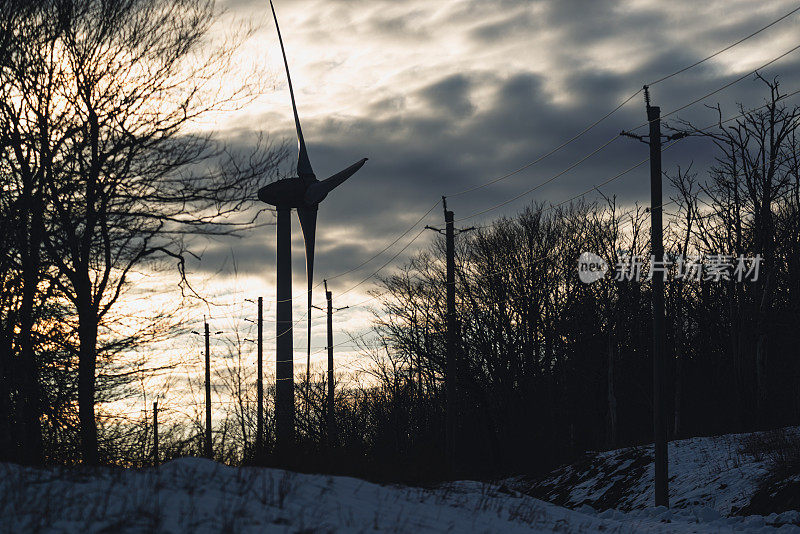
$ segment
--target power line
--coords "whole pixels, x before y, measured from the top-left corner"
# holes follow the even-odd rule
[[[364,278],[356,284],[348,289],[344,291],[339,293],[339,296],[346,294],[355,289],[364,283],[371,278],[375,276],[386,267],[408,248],[412,244],[424,233],[426,229],[422,228],[418,234],[393,256],[379,268],[371,274]]]
[[[513,176],[544,160],[572,143],[596,127],[618,111],[634,98],[641,93],[643,89],[639,89],[625,99],[613,109],[586,127],[566,141],[530,162],[510,172],[481,184],[447,195],[450,198],[477,191]],[[784,20],[800,10],[799,6],[788,13],[733,43],[691,64],[651,82],[647,85],[652,86],[662,82],[702,64],[746,41]]]
[[[694,100],[663,115],[662,119],[685,109],[738,83],[768,66],[776,62],[794,52],[800,49],[800,45],[797,45],[778,56],[724,85]],[[649,124],[648,120],[632,129],[635,130],[641,128]]]
[[[558,203],[545,208],[544,211],[548,211],[554,209],[578,199],[610,183],[615,181],[641,166],[649,161],[649,156],[648,156],[630,167],[600,183],[596,184],[582,192]],[[771,103],[766,103],[743,112],[722,121],[717,121],[703,128],[696,129],[697,132],[702,132],[740,118],[771,105]],[[782,101],[798,94],[800,90],[796,90],[792,92],[778,97],[777,101]],[[662,148],[662,152],[670,148],[686,137],[681,137],[666,145]],[[492,224],[475,227],[478,229],[488,228],[494,225]],[[664,203],[665,206],[670,203]]]
[[[604,121],[623,107],[634,98],[641,93],[642,89],[640,89],[628,97],[616,107],[610,111],[605,115],[576,134],[571,138],[534,160],[513,171],[482,184],[474,186],[446,196],[452,198],[478,190],[482,189],[515,175],[527,169],[559,151],[578,139]]]
[[[380,256],[396,244],[429,216],[432,211],[438,206],[441,201],[437,201],[415,222],[390,243],[378,252],[360,264],[352,268],[332,276],[325,278],[329,281],[346,275],[358,270]],[[298,298],[307,296],[309,289],[304,292],[294,295],[289,299],[280,300],[275,302],[293,301]],[[312,291],[322,286],[321,282],[312,287]],[[392,259],[397,256],[396,254]]]
[[[591,152],[555,175],[531,188],[511,198],[487,208],[478,211],[457,220],[459,222],[484,214],[502,207],[531,193],[561,177],[568,172],[598,153],[604,150],[616,140],[616,135],[615,138],[610,139],[599,146]],[[674,114],[724,90],[741,81],[767,66],[800,49],[800,44],[765,63],[759,67],[732,81],[702,96],[663,115],[663,118]],[[610,180],[598,185],[604,185],[614,180],[631,171],[640,165],[644,164],[648,160],[643,161]],[[647,121],[632,129],[632,131],[640,128],[649,124]]]
[[[594,186],[586,191],[554,206],[557,207],[583,196],[617,179],[626,174],[635,168],[640,166],[649,160],[649,157],[634,166],[603,182]],[[767,103],[748,110],[737,115],[721,121],[717,121],[703,128],[696,129],[695,132],[703,132],[710,129],[743,117],[749,114],[769,106],[772,103]],[[683,136],[676,139],[662,148],[662,152],[670,148],[688,136]],[[791,97],[800,93],[800,89],[795,91],[778,97],[775,101],[780,101]],[[799,46],[792,50],[800,49],[800,44]],[[663,205],[669,204],[665,202]]]
[[[725,52],[771,27],[787,18],[800,10],[800,5],[794,9],[782,16],[739,40],[696,62],[681,69],[647,84],[647,85],[652,86],[671,78],[699,65]]]
[[[386,251],[393,246],[409,233],[426,218],[427,218],[434,209],[438,206],[441,201],[439,200],[430,207],[415,223],[379,252],[355,267],[331,277],[326,277],[329,281],[351,273],[359,269],[381,255]]]
[[[458,219],[454,222],[460,222],[475,217],[504,206],[521,198],[559,178],[593,156],[602,151],[617,140],[618,136],[616,135],[585,156],[565,169],[550,178],[523,192],[515,196],[500,203]]]

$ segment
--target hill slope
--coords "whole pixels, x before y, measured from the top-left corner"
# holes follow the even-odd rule
[[[671,508],[706,507],[724,515],[779,512],[800,509],[800,428],[790,428],[777,431],[685,439],[668,443]],[[581,461],[560,468],[541,479],[514,478],[508,481],[510,486],[526,493],[566,507],[575,508],[585,505],[602,510],[611,508],[626,511],[643,509],[653,504],[653,446],[649,445],[588,454]]]

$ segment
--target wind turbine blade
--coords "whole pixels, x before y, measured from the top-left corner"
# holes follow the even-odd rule
[[[368,158],[364,158],[358,162],[322,181],[319,181],[309,186],[306,191],[304,201],[309,205],[319,204],[327,195],[331,191],[346,180],[356,172],[364,165]]]
[[[311,320],[312,298],[313,275],[316,225],[318,209],[317,205],[310,208],[300,207],[297,211],[304,239],[306,255],[308,297],[307,319],[308,330],[307,345],[307,351],[308,365],[310,365],[311,335]]]
[[[328,190],[325,192],[329,192],[342,183],[358,171],[366,162],[369,158],[363,158],[363,159],[343,170],[324,180],[321,184]]]
[[[311,166],[303,135],[297,110],[293,87],[290,75],[287,57],[278,22],[274,6],[272,0],[270,0],[270,4],[278,35],[285,67],[292,104],[298,140],[298,146],[299,152],[298,157],[297,170],[298,176],[304,180],[307,184],[316,181],[315,175]]]

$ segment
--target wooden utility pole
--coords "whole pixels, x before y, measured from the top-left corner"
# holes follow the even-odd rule
[[[651,104],[648,86],[644,86],[646,109],[649,126],[649,134],[647,142],[643,137],[626,132],[621,133],[626,136],[636,138],[649,145],[651,194],[651,248],[652,252],[651,275],[653,336],[652,345],[653,379],[653,418],[655,461],[655,505],[669,507],[668,478],[668,452],[667,443],[665,394],[664,390],[665,374],[665,315],[664,278],[665,274],[662,215],[662,163],[661,159],[662,145],[660,108]],[[667,137],[668,140],[677,139],[686,135],[680,133]]]
[[[442,197],[446,228],[445,227],[446,246],[446,307],[447,311],[446,324],[447,333],[446,338],[446,434],[447,453],[450,463],[450,472],[454,474],[457,463],[456,458],[456,429],[457,425],[456,402],[457,389],[456,384],[457,368],[456,353],[455,278],[454,241],[455,236],[454,227],[454,212],[447,210],[446,199]]]
[[[328,442],[330,447],[334,447],[337,441],[335,416],[334,407],[334,394],[335,390],[334,379],[334,356],[332,318],[333,313],[332,292],[328,290],[327,280],[324,280],[325,293],[327,304],[327,342],[328,364],[328,381],[327,404],[327,422]]]
[[[326,312],[327,320],[327,339],[328,367],[328,391],[326,397],[326,420],[328,440],[331,446],[335,446],[337,439],[337,430],[335,420],[334,400],[335,396],[334,363],[333,325],[332,317],[334,312],[350,308],[348,306],[334,309],[332,302],[332,292],[328,290],[327,280],[323,280],[324,284],[327,304],[327,309],[325,310],[316,306],[311,307]]]
[[[455,308],[455,243],[454,212],[447,209],[446,199],[443,195],[442,199],[445,221],[445,231],[428,226],[426,228],[445,234],[446,248],[446,348],[445,379],[446,412],[445,417],[445,453],[449,471],[451,475],[455,475],[458,468],[458,451],[457,447],[458,419],[458,392],[457,381],[459,376],[457,319]],[[473,228],[457,230],[459,234]]]
[[[258,297],[257,337],[257,411],[257,424],[256,451],[259,458],[263,454],[264,442],[264,415],[263,392],[263,297]]]
[[[668,497],[668,480],[666,418],[664,412],[665,324],[664,295],[664,279],[662,270],[655,273],[652,278],[653,347],[654,397],[655,482],[655,506],[669,506]],[[650,105],[649,92],[645,86],[647,113],[650,129],[651,216],[651,245],[654,265],[663,268],[664,250],[663,246],[662,201],[661,133],[660,126],[660,108]]]
[[[210,333],[208,321],[204,318],[204,337],[205,351],[204,355],[205,371],[205,404],[206,412],[205,431],[203,451],[203,455],[211,460],[213,456],[212,443],[212,435],[211,430],[212,426],[211,413],[211,384],[210,361]],[[196,335],[202,335],[195,331],[190,332]],[[223,332],[219,331],[214,334],[222,334]]]
[[[153,463],[154,467],[159,467],[159,447],[158,424],[158,402],[154,400],[153,407],[153,423],[154,433],[153,456]]]
[[[205,396],[206,422],[204,446],[204,454],[206,458],[212,459],[213,455],[212,446],[211,419],[211,395],[210,372],[210,335],[209,326],[206,321],[204,324],[205,348]]]

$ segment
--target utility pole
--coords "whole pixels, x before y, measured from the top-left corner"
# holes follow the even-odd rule
[[[257,411],[257,426],[256,449],[257,455],[260,460],[263,453],[264,439],[264,415],[263,392],[263,297],[258,297],[257,339]]]
[[[446,412],[445,417],[445,453],[449,471],[451,475],[455,475],[458,467],[457,446],[458,420],[458,393],[457,382],[459,374],[459,367],[457,347],[458,338],[455,305],[455,243],[454,212],[447,209],[446,199],[443,195],[442,199],[445,221],[445,229],[443,233],[441,229],[428,226],[426,228],[445,234],[446,246],[446,348],[445,381]],[[469,231],[474,228],[458,229],[458,233]]]
[[[263,460],[263,455],[265,447],[265,437],[263,391],[263,297],[258,297],[257,302],[250,299],[245,299],[247,302],[256,303],[258,312],[256,322],[246,317],[244,320],[255,324],[257,328],[257,338],[255,342],[257,346],[257,379],[256,383],[257,395],[257,425],[255,443],[255,457],[257,461]],[[254,342],[251,338],[244,341]]]
[[[211,417],[211,396],[210,373],[210,334],[207,320],[204,324],[205,348],[205,398],[206,420],[206,424],[204,446],[204,453],[206,458],[211,459],[213,455],[212,450]]]
[[[329,446],[334,447],[338,441],[337,428],[335,418],[335,390],[334,367],[333,319],[332,319],[334,311],[338,311],[350,308],[347,306],[334,310],[332,300],[332,292],[328,290],[327,280],[323,280],[324,284],[327,304],[327,337],[328,371],[327,416],[327,425]]]
[[[326,397],[326,421],[328,441],[330,447],[334,447],[337,441],[337,431],[335,419],[335,401],[334,357],[333,328],[333,313],[339,311],[350,308],[347,306],[334,309],[332,301],[332,292],[328,290],[327,280],[323,280],[325,291],[327,306],[326,310],[327,324],[327,341],[326,346],[328,357],[328,364],[327,375],[328,389]],[[312,307],[322,311],[322,308],[313,305]]]
[[[668,457],[664,408],[665,329],[664,290],[664,275],[660,272],[652,277],[653,349],[654,393],[654,430],[655,452],[655,506],[669,506],[668,493]],[[649,104],[649,91],[645,89],[647,115],[650,127],[651,217],[651,247],[654,255],[653,264],[663,267],[663,260],[662,191],[660,108]]]
[[[158,424],[158,402],[154,400],[153,407],[153,423],[154,433],[153,456],[153,463],[154,467],[159,467],[159,447]]]
[[[211,425],[211,387],[210,364],[210,333],[208,321],[204,318],[204,323],[205,361],[205,402],[206,420],[204,442],[204,449],[203,453],[205,457],[211,459],[213,458]],[[214,335],[222,334],[222,331],[217,331]],[[190,332],[196,335],[200,335],[197,331]]]
[[[328,441],[331,448],[336,444],[336,431],[334,409],[334,364],[332,316],[333,312],[332,297],[332,292],[328,290],[327,280],[324,280],[325,291],[327,306],[327,342],[328,364],[328,383],[327,406],[327,419]]]
[[[446,306],[447,310],[446,325],[446,400],[447,404],[446,413],[446,435],[447,453],[450,460],[450,473],[454,474],[456,466],[456,429],[457,425],[456,400],[457,391],[456,384],[457,374],[455,326],[455,281],[454,240],[455,236],[454,227],[454,212],[447,210],[446,199],[442,198],[446,228]]]
[[[648,86],[643,86],[649,127],[649,134],[647,141],[641,136],[622,131],[621,135],[637,139],[649,145],[651,194],[651,246],[653,258],[651,263],[653,332],[652,349],[653,373],[653,418],[655,461],[655,505],[669,507],[668,478],[668,456],[664,388],[665,376],[665,316],[664,277],[666,273],[664,258],[662,214],[662,163],[661,159],[662,145],[660,107],[651,105]],[[665,138],[670,140],[686,137],[683,132]]]

